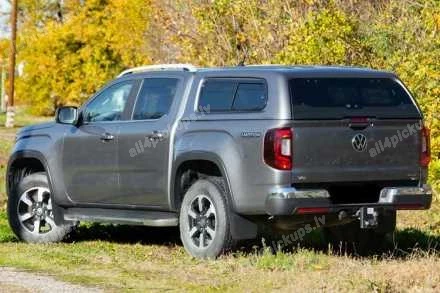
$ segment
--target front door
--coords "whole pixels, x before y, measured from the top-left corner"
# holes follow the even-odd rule
[[[125,120],[127,100],[135,91],[135,81],[123,81],[109,86],[102,91],[85,106],[81,113],[80,125],[72,127],[66,131],[63,144],[63,177],[67,194],[73,202],[85,204],[97,204],[108,203],[119,194],[118,153],[118,138],[121,120]]]

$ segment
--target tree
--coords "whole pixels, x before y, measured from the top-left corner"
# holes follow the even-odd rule
[[[25,26],[21,40],[20,59],[25,62],[25,73],[18,83],[19,94],[25,102],[32,103],[32,111],[41,114],[52,114],[58,106],[68,104],[79,105],[107,81],[125,68],[134,66],[138,64],[150,62],[143,36],[148,24],[148,2],[137,0],[130,1],[126,0],[118,1],[90,0],[77,7],[73,8],[75,1],[66,1],[64,10],[63,23],[57,18],[46,18],[43,24],[29,28]],[[41,19],[35,16],[31,19]]]
[[[290,64],[313,64],[336,65],[357,65],[365,63],[365,57],[366,51],[362,43],[359,39],[358,30],[358,20],[347,14],[342,10],[331,4],[329,6],[317,11],[312,10],[305,15],[305,17],[294,26],[289,34],[288,43],[278,54],[276,58],[277,63]]]

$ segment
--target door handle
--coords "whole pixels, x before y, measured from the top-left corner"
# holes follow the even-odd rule
[[[164,138],[164,134],[162,132],[156,131],[152,131],[154,132],[147,137],[151,140],[160,140]]]
[[[100,141],[106,142],[110,141],[114,139],[114,136],[112,134],[105,132],[107,133],[104,133],[102,134],[100,139],[102,140]]]

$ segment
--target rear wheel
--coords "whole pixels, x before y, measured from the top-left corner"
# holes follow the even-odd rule
[[[227,199],[227,193],[224,180],[218,177],[207,177],[209,178],[197,180],[187,191],[182,202],[180,213],[179,224],[181,239],[187,252],[193,256],[199,258],[215,258],[232,247],[232,238],[230,230],[230,211]]]
[[[15,190],[10,195],[8,201],[8,216],[10,225],[13,231],[18,238],[26,242],[37,243],[45,243],[61,241],[72,229],[74,225],[56,225],[54,218],[54,206],[52,202],[51,193],[46,173],[34,173],[22,179]]]

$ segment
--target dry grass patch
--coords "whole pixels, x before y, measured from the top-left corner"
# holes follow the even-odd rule
[[[253,252],[238,252],[224,256],[215,261],[196,260],[187,255],[178,240],[178,232],[174,229],[158,229],[93,225],[81,228],[79,234],[73,237],[72,242],[49,245],[32,245],[14,242],[10,239],[0,244],[0,264],[45,272],[64,280],[87,285],[99,286],[111,291],[129,290],[140,291],[230,291],[242,291],[261,292],[275,290],[289,292],[293,290],[358,292],[373,291],[380,292],[425,291],[438,291],[440,282],[440,259],[437,251],[421,249],[404,254],[399,251],[384,256],[356,257],[345,255],[339,255],[309,247],[273,254],[267,248]],[[2,220],[0,227],[6,223]]]

